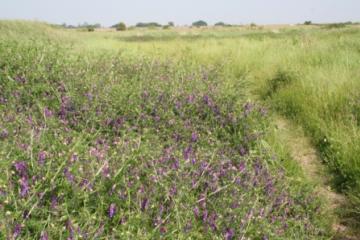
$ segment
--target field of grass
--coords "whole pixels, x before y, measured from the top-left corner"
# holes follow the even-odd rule
[[[337,28],[314,26],[284,26],[280,28],[228,28],[155,30],[137,29],[124,32],[85,32],[52,28],[46,24],[29,22],[0,21],[0,166],[3,171],[0,177],[0,238],[41,239],[329,239],[336,234],[330,230],[333,218],[328,215],[326,203],[315,193],[313,184],[303,176],[301,168],[280,145],[274,133],[273,115],[279,114],[304,128],[325,164],[331,169],[335,188],[348,196],[353,205],[345,211],[355,219],[360,217],[360,73],[360,28],[356,26]]]

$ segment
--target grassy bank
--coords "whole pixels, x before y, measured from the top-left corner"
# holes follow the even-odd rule
[[[328,239],[332,234],[328,229],[330,219],[324,218],[321,200],[314,196],[312,186],[302,179],[299,169],[272,136],[265,104],[303,125],[330,166],[341,176],[342,189],[354,192],[357,188],[356,142],[342,142],[350,136],[358,142],[357,104],[347,105],[348,101],[356,100],[359,56],[356,52],[359,32],[356,28],[332,29],[289,27],[282,29],[251,29],[243,28],[200,30],[134,30],[123,33],[109,32],[90,33],[55,29],[43,24],[22,22],[0,22],[0,132],[0,167],[6,171],[0,178],[1,202],[1,235],[28,238],[32,236],[54,239],[63,238],[160,238],[201,239],[205,238],[230,239],[239,237],[281,239]],[[337,146],[336,150],[319,143],[325,141],[330,146]],[[259,104],[259,96],[268,102]]]

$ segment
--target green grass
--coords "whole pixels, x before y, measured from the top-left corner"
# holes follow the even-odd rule
[[[13,236],[17,225],[22,238],[38,237],[47,233],[51,239],[77,238],[81,236],[90,238],[193,239],[215,238],[220,239],[231,235],[231,230],[238,237],[281,239],[329,239],[332,233],[328,228],[331,220],[323,216],[321,199],[314,198],[312,186],[303,179],[300,168],[291,159],[272,132],[270,118],[263,116],[265,105],[302,125],[321,154],[322,158],[338,178],[338,189],[351,195],[356,204],[359,191],[359,98],[360,32],[357,26],[334,29],[297,26],[278,29],[222,28],[208,29],[133,30],[122,32],[86,32],[56,29],[42,23],[2,21],[0,25],[0,128],[2,132],[0,152],[0,165],[5,173],[0,177],[1,209],[0,237]],[[13,166],[23,162],[27,165],[25,172]],[[114,216],[109,216],[109,206],[116,206]]]

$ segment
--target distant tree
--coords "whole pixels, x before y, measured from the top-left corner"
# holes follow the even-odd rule
[[[214,26],[226,26],[228,25],[223,22],[217,22],[217,24],[216,22]]]
[[[169,23],[168,21],[168,26],[173,27],[175,26],[174,22],[170,21]]]
[[[193,21],[192,26],[197,27],[204,27],[208,26],[207,22],[203,21],[204,20],[200,20],[195,22],[194,23]]]
[[[116,29],[118,31],[125,31],[127,29],[125,23],[121,22],[117,24]]]
[[[95,30],[94,26],[92,25],[88,25],[86,28],[88,32],[94,32]]]
[[[250,27],[255,28],[253,27],[257,27],[258,26],[254,23],[252,23],[251,22]]]
[[[306,21],[305,20],[304,25],[311,25],[312,23],[312,21]]]
[[[154,22],[145,23],[139,22],[141,23],[137,23],[136,26],[137,27],[141,28],[142,27],[161,27],[162,25],[158,23]]]

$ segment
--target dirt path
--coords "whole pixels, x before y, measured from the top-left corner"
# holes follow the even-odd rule
[[[326,200],[328,212],[336,219],[332,227],[336,235],[334,239],[341,240],[355,240],[360,239],[360,236],[355,235],[347,226],[342,223],[342,219],[339,218],[336,213],[343,208],[347,201],[345,196],[336,192],[336,191],[331,188],[331,178],[325,167],[318,156],[316,150],[310,142],[309,138],[305,137],[301,128],[296,127],[289,121],[280,117],[276,117],[276,124],[280,139],[288,148],[293,159],[297,161],[301,166],[305,175],[308,179],[316,184],[316,191]]]

